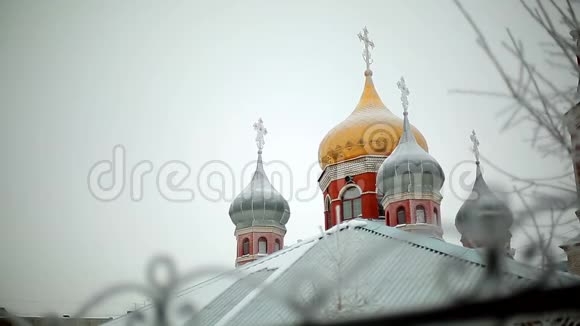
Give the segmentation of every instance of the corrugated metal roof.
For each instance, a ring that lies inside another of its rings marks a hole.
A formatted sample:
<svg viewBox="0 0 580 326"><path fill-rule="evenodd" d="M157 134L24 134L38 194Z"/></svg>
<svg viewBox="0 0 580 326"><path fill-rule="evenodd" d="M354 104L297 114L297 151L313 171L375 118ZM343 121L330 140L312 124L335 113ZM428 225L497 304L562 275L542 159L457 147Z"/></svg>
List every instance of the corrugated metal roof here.
<svg viewBox="0 0 580 326"><path fill-rule="evenodd" d="M461 247L438 239L410 233L390 227L379 221L355 221L350 227L339 232L335 230L287 248L249 264L240 267L235 271L248 276L254 285L248 286L238 279L225 282L225 278L231 278L230 272L180 293L178 297L180 302L196 301L212 292L211 302L204 304L197 318L189 320L185 325L268 325L297 323L307 318L328 320L377 313L391 313L422 308L447 305L467 297L471 298L505 294L530 285L542 274L540 270L509 259L503 261L503 272L494 280L489 281L484 252ZM577 282L580 278L564 273L553 273L552 284Z"/></svg>
<svg viewBox="0 0 580 326"><path fill-rule="evenodd" d="M440 240L410 233L386 226L378 222L371 221L356 230L349 229L324 237L272 283L269 291L286 295L286 301L276 300L266 293L258 295L234 316L227 321L226 325L264 325L298 323L306 316L324 320L364 314L399 312L405 310L446 305L467 297L499 295L527 286L540 274L537 270L509 259L505 260L505 273L495 282L488 281L484 257L477 250L460 247ZM563 274L556 276L571 281L575 278ZM321 298L315 295L327 290L327 295Z"/></svg>
<svg viewBox="0 0 580 326"><path fill-rule="evenodd" d="M290 266L315 244L318 238L314 237L291 246L247 264L241 266L235 269L218 275L212 278L188 287L178 292L170 304L173 307L182 307L185 305L191 305L198 313L204 310L204 308L210 305L222 295L232 295L228 290L232 285L247 276L262 270L268 270L265 280L261 280L263 284L267 284L271 278L275 277L284 271ZM128 314L104 324L108 326L117 326L132 325L130 315ZM137 310L143 314L145 319L149 320L154 312L151 305ZM181 320L182 316L175 316L177 320L173 321L173 325L184 325L188 321L188 324L198 325L195 320ZM255 293L256 289L255 287L241 300L239 304L251 298L252 293ZM237 305L227 313L219 316L221 318L235 311ZM247 282L255 284L257 282ZM208 319L213 317L206 316Z"/></svg>
<svg viewBox="0 0 580 326"><path fill-rule="evenodd" d="M270 269L262 269L247 276L236 282L222 293L195 316L195 323L199 325L213 325L218 322L221 318L229 312L259 284L266 280L274 271Z"/></svg>

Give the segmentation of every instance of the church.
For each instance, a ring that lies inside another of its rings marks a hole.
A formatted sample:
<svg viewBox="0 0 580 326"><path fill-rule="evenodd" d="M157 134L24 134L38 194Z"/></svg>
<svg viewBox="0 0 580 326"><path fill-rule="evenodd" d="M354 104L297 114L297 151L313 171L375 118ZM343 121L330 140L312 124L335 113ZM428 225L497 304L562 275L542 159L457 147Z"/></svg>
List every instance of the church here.
<svg viewBox="0 0 580 326"><path fill-rule="evenodd" d="M544 271L515 261L511 242L512 211L486 184L479 157L479 141L475 132L466 136L466 142L471 140L475 157L473 166L476 176L471 195L455 214L455 225L461 235L461 246L444 241L441 223L442 187L445 181L445 172L436 160L436 153L430 153L427 138L411 123L413 112L409 105L409 91L403 77L397 84L401 93L402 117L383 103L373 82L371 50L374 46L365 27L358 37L364 46L363 57L366 65L362 94L352 113L327 133L319 144L318 159L322 171L318 179L324 210L320 215L325 229L309 238L289 246L285 245L286 224L291 217L291 206L269 181L263 162L267 130L261 118L255 123L257 152L257 163L251 181L230 204L229 215L235 227L235 269L178 292L171 304L176 307L191 303L195 312L172 321L171 325L251 325L296 324L312 320L322 322L448 306L466 298L473 299L508 294L534 285L537 280L545 277ZM543 281L550 288L578 282L577 269L570 267L570 272L554 271ZM107 325L127 325L131 323L133 313L111 321ZM499 272L490 270L489 257L492 253L499 256ZM148 306L139 312L145 316L154 314L155 306ZM578 245L574 243L561 246L568 251L578 250ZM569 266L576 266L574 255L568 253ZM516 324L530 319L511 321ZM489 278L490 273L496 273L493 279ZM580 116L575 109L574 118Z"/></svg>

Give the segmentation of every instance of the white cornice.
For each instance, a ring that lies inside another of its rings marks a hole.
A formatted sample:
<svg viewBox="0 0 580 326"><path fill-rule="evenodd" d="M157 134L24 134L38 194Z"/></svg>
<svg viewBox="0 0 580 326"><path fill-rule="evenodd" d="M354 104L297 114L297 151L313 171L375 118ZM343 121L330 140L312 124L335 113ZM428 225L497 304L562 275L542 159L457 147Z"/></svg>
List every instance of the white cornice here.
<svg viewBox="0 0 580 326"><path fill-rule="evenodd" d="M285 235L286 231L286 230L280 228L275 226L251 226L253 227L249 227L241 229L235 231L234 235L237 236L249 233L257 232L264 233L269 233L269 232L277 234L283 237Z"/></svg>
<svg viewBox="0 0 580 326"><path fill-rule="evenodd" d="M386 158L386 156L370 155L365 155L326 166L318 180L321 190L325 191L331 182L336 180L343 179L347 176L354 176L370 172L377 173L381 165Z"/></svg>
<svg viewBox="0 0 580 326"><path fill-rule="evenodd" d="M440 204L442 199L442 195L434 192L420 193L422 192L403 192L405 193L400 193L393 195L385 196L381 199L381 203L382 207L386 208L388 206L392 203L397 202L404 200L430 200Z"/></svg>

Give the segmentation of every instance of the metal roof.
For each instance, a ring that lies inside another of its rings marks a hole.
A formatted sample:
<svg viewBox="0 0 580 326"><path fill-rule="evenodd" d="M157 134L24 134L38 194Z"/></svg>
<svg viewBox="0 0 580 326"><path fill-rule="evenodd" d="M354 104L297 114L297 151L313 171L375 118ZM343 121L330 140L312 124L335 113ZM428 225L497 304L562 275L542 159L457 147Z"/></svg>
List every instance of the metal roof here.
<svg viewBox="0 0 580 326"><path fill-rule="evenodd" d="M408 310L446 305L463 299L508 294L519 288L531 286L543 271L507 258L503 262L502 272L496 279L487 279L485 252L462 247L422 235L414 234L386 226L384 222L356 219L315 237L238 268L237 272L243 273L252 284L245 290L242 281L232 281L225 287L222 279L230 278L231 274L218 277L211 282L193 287L179 294L179 300L196 302L199 298L207 296L208 291L217 292L209 303L202 307L196 318L190 320L184 325L268 325L297 323L307 318L326 320L380 313L393 313ZM554 272L548 284L554 285L578 282L579 278L566 273Z"/></svg>
<svg viewBox="0 0 580 326"><path fill-rule="evenodd" d="M195 315L195 323L199 325L213 325L219 321L222 317L230 311L253 290L256 284L260 284L268 278L274 271L273 269L262 269L243 278L236 282L222 293L214 300Z"/></svg>
<svg viewBox="0 0 580 326"><path fill-rule="evenodd" d="M288 269L271 283L269 291L280 295L272 296L270 292L258 295L227 320L222 320L218 325L265 325L298 323L306 316L317 319L342 318L368 314L398 312L405 310L446 305L466 297L506 294L511 291L529 285L540 275L541 271L509 259L505 259L505 272L500 279L493 283L486 281L486 267L483 252L454 245L437 239L409 233L385 225L379 222L369 221L366 226L336 232L321 239ZM558 278L562 280L569 279L561 273ZM323 297L316 296L325 290L327 295Z"/></svg>

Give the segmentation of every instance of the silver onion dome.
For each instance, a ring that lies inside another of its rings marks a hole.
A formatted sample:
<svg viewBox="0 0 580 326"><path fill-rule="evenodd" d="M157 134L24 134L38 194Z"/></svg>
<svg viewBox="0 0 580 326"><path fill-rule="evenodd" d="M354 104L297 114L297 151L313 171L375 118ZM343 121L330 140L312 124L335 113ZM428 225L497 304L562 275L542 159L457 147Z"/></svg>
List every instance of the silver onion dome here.
<svg viewBox="0 0 580 326"><path fill-rule="evenodd" d="M258 156L257 166L251 181L239 195L235 198L230 207L229 211L229 215L232 221L236 225L236 229L240 229L253 226L276 226L285 229L284 225L288 222L290 215L290 211L288 203L283 197L270 183L264 170L262 158L260 150Z"/></svg>
<svg viewBox="0 0 580 326"><path fill-rule="evenodd" d="M503 244L511 238L511 234L509 230L513 222L513 216L511 211L505 203L501 200L490 190L483 177L480 167L479 161L476 161L476 177L471 194L457 212L455 222L456 227L462 235L462 240L468 240L480 245L491 245L494 243Z"/></svg>
<svg viewBox="0 0 580 326"><path fill-rule="evenodd" d="M408 192L432 192L439 193L445 179L444 173L440 165L433 157L417 144L416 140L411 130L407 110L404 111L403 133L396 148L386 160L382 163L377 175L377 189L379 197Z"/></svg>

